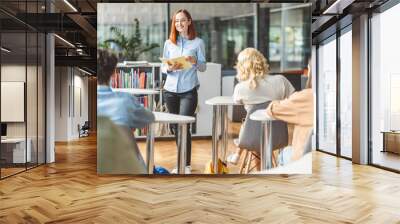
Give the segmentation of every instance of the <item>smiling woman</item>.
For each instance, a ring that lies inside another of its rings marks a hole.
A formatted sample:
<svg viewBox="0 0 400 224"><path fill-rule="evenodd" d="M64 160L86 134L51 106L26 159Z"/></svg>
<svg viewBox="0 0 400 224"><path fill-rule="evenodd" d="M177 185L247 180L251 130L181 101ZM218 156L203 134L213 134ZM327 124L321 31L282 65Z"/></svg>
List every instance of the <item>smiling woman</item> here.
<svg viewBox="0 0 400 224"><path fill-rule="evenodd" d="M162 64L162 71L168 75L164 87L165 91L164 96L169 113L191 116L194 116L198 101L198 96L197 91L200 85L197 75L197 71L205 72L206 68L205 49L203 40L197 37L194 24L190 13L184 9L176 10L171 22L171 30L169 39L165 41L163 55L165 59L183 57L193 66L185 70L180 63L168 64ZM191 153L191 136L190 125L188 125L187 142L186 173L190 173ZM178 140L178 133L176 125L172 125L175 136Z"/></svg>

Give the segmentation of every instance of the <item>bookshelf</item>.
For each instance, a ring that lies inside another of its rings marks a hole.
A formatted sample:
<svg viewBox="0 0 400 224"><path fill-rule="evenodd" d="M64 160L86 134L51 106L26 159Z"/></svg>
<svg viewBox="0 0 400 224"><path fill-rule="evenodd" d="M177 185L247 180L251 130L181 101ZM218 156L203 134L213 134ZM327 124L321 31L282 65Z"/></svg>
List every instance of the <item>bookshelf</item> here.
<svg viewBox="0 0 400 224"><path fill-rule="evenodd" d="M155 110L154 103L163 104L162 95L163 80L167 77L161 73L161 63L135 62L124 62L117 65L117 73L111 81L111 85L114 91L127 92L135 95L144 106L153 110ZM192 124L192 137L210 137L212 129L212 107L206 105L205 101L210 98L221 95L221 64L207 63L207 70L204 72L198 72L198 76L200 84L200 88L198 92L198 111L196 115L196 122ZM145 138L146 132L145 128L135 133L136 138L141 139ZM169 138L174 137L171 135L156 137L158 138ZM144 75L139 75L144 71Z"/></svg>
<svg viewBox="0 0 400 224"><path fill-rule="evenodd" d="M129 94L135 95L138 100L144 107L148 108L153 111L155 110L155 105L158 103L162 104L162 95L161 84L162 82L161 63L151 63L144 61L125 61L122 63L118 63L117 66L116 73L110 81L113 91L131 93ZM141 129L135 129L135 136L138 138L142 138L146 136L147 132L146 128Z"/></svg>

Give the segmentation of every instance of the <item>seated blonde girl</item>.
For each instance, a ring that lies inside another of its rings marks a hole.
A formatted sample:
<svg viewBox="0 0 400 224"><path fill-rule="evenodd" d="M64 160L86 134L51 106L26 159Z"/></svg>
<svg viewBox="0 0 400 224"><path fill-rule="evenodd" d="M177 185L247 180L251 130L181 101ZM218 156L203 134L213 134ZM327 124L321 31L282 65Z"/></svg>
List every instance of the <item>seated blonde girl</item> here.
<svg viewBox="0 0 400 224"><path fill-rule="evenodd" d="M233 97L234 101L239 102L243 102L262 97L268 101L277 100L281 100L289 97L295 90L289 81L283 75L269 75L269 66L265 57L255 48L247 48L239 53L236 66L237 74L236 78L237 78L239 82L235 87ZM237 164L238 161L242 152L240 148L236 152L228 156L227 161L233 164ZM245 105L246 110L249 109Z"/></svg>

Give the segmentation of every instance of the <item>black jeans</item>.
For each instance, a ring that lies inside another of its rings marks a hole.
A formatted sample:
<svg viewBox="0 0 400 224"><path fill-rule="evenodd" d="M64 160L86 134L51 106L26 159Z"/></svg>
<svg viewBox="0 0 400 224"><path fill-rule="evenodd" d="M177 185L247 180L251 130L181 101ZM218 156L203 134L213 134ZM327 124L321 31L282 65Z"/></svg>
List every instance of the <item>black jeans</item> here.
<svg viewBox="0 0 400 224"><path fill-rule="evenodd" d="M196 87L188 92L181 93L177 93L166 91L164 91L164 97L169 113L190 116L194 116L198 101L198 96ZM188 124L187 133L187 151L186 164L188 167L191 163L191 133L190 124ZM171 127L173 132L175 136L176 143L178 144L177 124L172 124Z"/></svg>

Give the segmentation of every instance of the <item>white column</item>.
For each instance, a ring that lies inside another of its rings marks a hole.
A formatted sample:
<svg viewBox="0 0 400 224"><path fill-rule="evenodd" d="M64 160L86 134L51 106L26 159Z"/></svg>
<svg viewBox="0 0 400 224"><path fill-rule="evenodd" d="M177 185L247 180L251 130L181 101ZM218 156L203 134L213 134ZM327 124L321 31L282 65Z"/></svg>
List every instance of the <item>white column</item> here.
<svg viewBox="0 0 400 224"><path fill-rule="evenodd" d="M46 86L47 84L46 95L47 99L46 100L46 116L47 114L46 121L46 163L51 163L55 161L55 147L54 143L55 129L55 49L54 34L47 34L46 39L46 59L47 63L46 72Z"/></svg>
<svg viewBox="0 0 400 224"><path fill-rule="evenodd" d="M353 97L352 104L352 159L354 163L361 164L368 164L368 38L368 15L363 15L353 20L352 29L353 34L352 35L352 70L353 74L352 79L352 93Z"/></svg>

